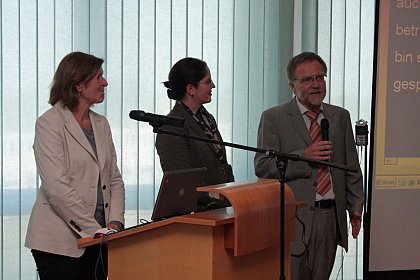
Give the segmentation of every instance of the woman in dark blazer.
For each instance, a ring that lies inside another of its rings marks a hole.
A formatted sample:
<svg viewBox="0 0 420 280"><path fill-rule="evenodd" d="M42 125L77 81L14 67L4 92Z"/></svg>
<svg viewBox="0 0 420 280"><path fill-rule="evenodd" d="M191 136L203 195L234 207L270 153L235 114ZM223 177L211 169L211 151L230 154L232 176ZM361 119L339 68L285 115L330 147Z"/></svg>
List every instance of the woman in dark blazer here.
<svg viewBox="0 0 420 280"><path fill-rule="evenodd" d="M34 150L37 167L41 180L41 184L29 222L25 246L31 249L41 280L50 279L106 279L106 254L96 267L101 252L105 253L106 249L92 246L85 250L77 248L77 239L92 236L97 230L106 227L119 230L124 227L125 192L123 181L117 165L117 158L108 121L105 117L94 112L90 109L94 104L101 103L105 97L105 88L108 84L103 76L102 59L80 52L67 54L60 63L55 74L51 89L49 103L53 106L37 119L35 129Z"/></svg>
<svg viewBox="0 0 420 280"><path fill-rule="evenodd" d="M211 102L212 90L215 86L211 78L211 74L207 65L204 61L194 58L184 58L177 62L170 71L168 81L164 82L164 86L168 88L167 93L170 99L176 100L175 104L168 116L176 117L185 119L184 126L179 128L171 127L164 127L165 130L169 130L184 134L223 141L214 118L202 105ZM191 140L180 137L162 134L158 134L156 138L156 148L160 158L161 166L163 171L178 170L203 167L207 168L205 183L209 185L225 183L234 181L232 169L228 163L226 157L226 151L224 146L195 140ZM205 197L199 202L204 205L208 202Z"/></svg>

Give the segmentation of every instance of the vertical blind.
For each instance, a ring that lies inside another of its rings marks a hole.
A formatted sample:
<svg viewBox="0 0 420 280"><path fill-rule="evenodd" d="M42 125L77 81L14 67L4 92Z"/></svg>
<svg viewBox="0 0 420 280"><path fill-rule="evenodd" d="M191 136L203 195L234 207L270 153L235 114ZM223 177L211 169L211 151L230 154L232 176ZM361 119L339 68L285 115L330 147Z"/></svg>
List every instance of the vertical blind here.
<svg viewBox="0 0 420 280"><path fill-rule="evenodd" d="M35 119L48 109L49 87L57 65L66 54L72 51L84 51L105 59L104 70L109 83L105 101L92 109L107 116L110 123L118 155L119 164L126 186L126 226L139 224L139 219L149 219L162 174L154 146L155 136L150 125L129 119L129 111L137 109L166 115L174 104L166 97L166 91L161 82L165 81L171 66L180 59L187 56L196 57L207 61L216 85L211 103L204 106L216 117L224 141L245 145L256 146L256 137L260 114L264 109L288 101L291 97L284 71L287 62L294 54L303 50L315 51L325 58L330 68L328 102L343 106L350 111L354 120L362 117L369 120L371 91L373 35L374 1L333 0L284 0L111 0L70 0L66 1L44 0L0 0L0 151L0 279L37 279L35 265L29 250L23 247L29 215L40 183L37 174L32 148ZM228 148L228 161L232 163L237 182L254 178L253 153ZM343 279L354 279L361 269L361 250L352 258L339 258L335 273ZM356 244L350 249L353 254L360 245Z"/></svg>

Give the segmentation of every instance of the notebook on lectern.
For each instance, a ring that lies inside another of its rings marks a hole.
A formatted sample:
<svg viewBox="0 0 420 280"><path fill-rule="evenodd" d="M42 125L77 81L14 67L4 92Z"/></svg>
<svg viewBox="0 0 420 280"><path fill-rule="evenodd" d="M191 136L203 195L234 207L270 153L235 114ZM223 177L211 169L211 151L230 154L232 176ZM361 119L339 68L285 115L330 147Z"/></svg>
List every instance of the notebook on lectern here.
<svg viewBox="0 0 420 280"><path fill-rule="evenodd" d="M164 173L156 200L151 218L151 220L155 221L175 216L187 214L195 212L197 208L197 203L201 193L196 190L197 187L205 185L204 181L207 169L205 166L201 168L198 168L172 171L168 171Z"/></svg>

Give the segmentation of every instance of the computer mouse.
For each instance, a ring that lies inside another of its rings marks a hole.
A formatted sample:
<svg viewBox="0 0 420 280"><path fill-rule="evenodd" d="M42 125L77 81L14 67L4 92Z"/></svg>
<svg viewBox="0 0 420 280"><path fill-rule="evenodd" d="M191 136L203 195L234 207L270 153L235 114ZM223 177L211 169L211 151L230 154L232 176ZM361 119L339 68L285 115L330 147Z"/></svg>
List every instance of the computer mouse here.
<svg viewBox="0 0 420 280"><path fill-rule="evenodd" d="M118 231L115 230L110 228L100 228L102 229L98 229L94 234L94 238L101 238L105 236L107 236Z"/></svg>

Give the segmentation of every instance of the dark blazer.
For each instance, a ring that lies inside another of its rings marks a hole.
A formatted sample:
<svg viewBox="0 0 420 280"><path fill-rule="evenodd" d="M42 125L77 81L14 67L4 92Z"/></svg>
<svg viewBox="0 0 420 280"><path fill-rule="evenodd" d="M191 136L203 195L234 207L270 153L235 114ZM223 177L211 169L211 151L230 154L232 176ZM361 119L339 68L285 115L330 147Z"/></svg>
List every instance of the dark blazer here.
<svg viewBox="0 0 420 280"><path fill-rule="evenodd" d="M207 172L205 181L209 185L218 184L233 181L233 175L231 166L226 162L221 162L216 155L216 150L213 144L185 138L163 134L156 135L156 147L160 160L161 166L163 171L178 170L202 167L207 167ZM182 104L176 103L168 116L171 116L185 119L184 127L174 127L164 126L163 129L177 132L183 134L205 138L207 137L200 125L197 122L184 108ZM226 152L224 147L222 147L224 157L226 160ZM217 131L218 138L222 140L221 134ZM230 180L223 179L230 176ZM227 177L222 173L227 172ZM211 116L215 122L213 116Z"/></svg>
<svg viewBox="0 0 420 280"><path fill-rule="evenodd" d="M358 212L362 214L363 202L363 182L356 149L349 112L343 108L323 103L323 116L329 120L329 134L333 149L331 162L358 168L358 173L346 172L335 168L331 168L331 173L338 217L338 223L342 240L339 244L348 250L347 221L346 210L350 213ZM261 117L258 133L258 147L303 156L304 151L312 142L309 133L295 99L283 105L277 106L264 111ZM297 200L306 202L309 207L299 210L299 214L306 225L306 242L309 238L312 222L314 205L316 194L316 186L317 168L304 162L293 162L289 161L286 173L286 182L292 189ZM269 178L278 178L278 174L275 159L257 152L254 159L255 173L258 177ZM303 245L300 237L302 232L301 226L297 226L296 238L292 245L293 253L300 253L303 249Z"/></svg>
<svg viewBox="0 0 420 280"><path fill-rule="evenodd" d="M35 138L33 146L38 170L41 180L41 185L30 217L25 244L28 248L66 256L79 257L83 254L84 249L78 249L77 244L78 238L92 236L101 226L94 217L97 201L97 193L98 179L100 177L105 208L105 219L107 224L111 221L117 221L124 224L125 197L124 183L117 165L117 158L108 121L102 116L92 111L88 112L93 128L98 156L96 156L86 136L70 111L59 102L37 119L35 130Z"/></svg>

